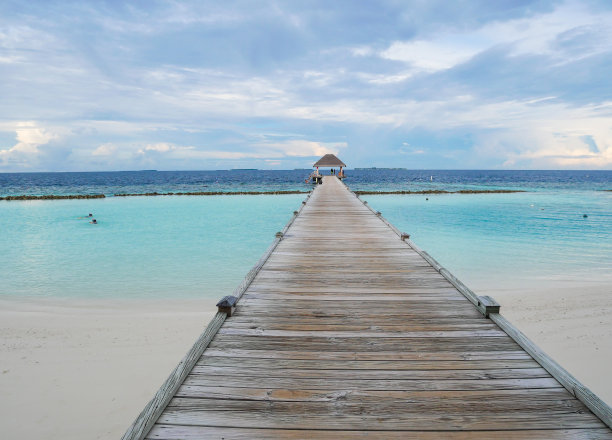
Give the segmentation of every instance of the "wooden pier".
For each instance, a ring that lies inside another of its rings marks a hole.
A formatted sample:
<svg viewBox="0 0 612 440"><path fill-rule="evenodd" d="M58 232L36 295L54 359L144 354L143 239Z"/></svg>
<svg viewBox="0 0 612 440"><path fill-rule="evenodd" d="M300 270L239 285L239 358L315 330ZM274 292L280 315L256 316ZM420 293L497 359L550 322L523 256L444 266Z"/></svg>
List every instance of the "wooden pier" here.
<svg viewBox="0 0 612 440"><path fill-rule="evenodd" d="M490 297L478 297L351 192L336 177L325 177L323 184L316 188L233 295L238 301L228 298L204 333L123 437L129 439L313 439L406 439L612 439L610 408L536 347L498 313L500 309Z"/></svg>

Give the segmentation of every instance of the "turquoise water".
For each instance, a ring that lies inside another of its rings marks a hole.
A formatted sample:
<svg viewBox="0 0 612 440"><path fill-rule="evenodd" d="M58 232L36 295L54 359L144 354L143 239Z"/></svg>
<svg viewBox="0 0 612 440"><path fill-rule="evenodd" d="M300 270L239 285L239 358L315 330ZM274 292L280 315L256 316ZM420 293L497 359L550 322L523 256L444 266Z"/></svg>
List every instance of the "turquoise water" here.
<svg viewBox="0 0 612 440"><path fill-rule="evenodd" d="M597 191L548 191L511 194L443 195L362 196L375 209L381 211L386 218L401 230L410 233L413 241L470 286L483 287L553 286L572 281L612 283L612 193Z"/></svg>
<svg viewBox="0 0 612 440"><path fill-rule="evenodd" d="M0 295L39 297L122 298L200 298L217 299L232 292L301 203L305 195L263 196L173 196L41 201L0 201ZM472 288L484 294L489 289L549 286L578 281L612 284L612 193L601 189L612 189L612 172L554 171L455 171L355 170L346 183L353 189L404 190L497 187L525 189L529 192L509 194L433 195L371 195L361 196L395 225L412 235L412 239ZM245 187L270 190L298 188L309 189L300 182L304 170L276 172L256 171L193 172L47 173L0 174L0 194L139 192L152 189L162 192L174 190L196 191L216 185L223 190L239 190ZM92 212L100 224L94 225L81 218Z"/></svg>
<svg viewBox="0 0 612 440"><path fill-rule="evenodd" d="M40 297L136 298L216 298L230 294L271 243L276 232L281 230L304 198L303 194L282 196L245 196L112 198L99 200L73 200L5 202L0 204L0 295L17 295ZM87 216L90 211L100 224L94 225L78 216Z"/></svg>

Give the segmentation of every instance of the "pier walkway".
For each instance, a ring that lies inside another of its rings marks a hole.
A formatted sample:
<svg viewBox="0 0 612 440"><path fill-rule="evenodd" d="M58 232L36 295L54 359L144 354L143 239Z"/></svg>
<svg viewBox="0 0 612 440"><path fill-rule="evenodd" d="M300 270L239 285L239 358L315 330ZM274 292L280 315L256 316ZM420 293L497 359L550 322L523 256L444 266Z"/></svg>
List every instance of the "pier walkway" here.
<svg viewBox="0 0 612 440"><path fill-rule="evenodd" d="M126 434L123 439L259 439L297 438L337 439L370 438L401 439L612 439L612 432L604 422L610 409L550 360L501 317L494 303L483 297L479 307L460 284L377 215L334 177L326 177L313 193L237 293L240 298L230 318L220 311L198 342ZM596 416L583 402L587 402L600 416Z"/></svg>

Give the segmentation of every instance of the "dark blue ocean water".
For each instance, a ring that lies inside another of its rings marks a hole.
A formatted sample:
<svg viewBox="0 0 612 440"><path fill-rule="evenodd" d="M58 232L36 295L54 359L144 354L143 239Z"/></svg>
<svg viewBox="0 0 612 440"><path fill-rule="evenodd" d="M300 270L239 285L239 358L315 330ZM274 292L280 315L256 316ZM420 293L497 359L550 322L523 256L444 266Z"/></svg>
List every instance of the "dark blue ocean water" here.
<svg viewBox="0 0 612 440"><path fill-rule="evenodd" d="M43 173L0 173L0 196L17 195L78 194L104 194L108 196L119 193L229 191L254 191L309 190L311 186L304 181L311 170L225 170L221 171L143 171L121 172ZM347 171L346 183L354 190L376 190L380 191L415 190L503 189L542 190L595 190L612 189L612 171L539 171L431 170L377 169L358 169Z"/></svg>

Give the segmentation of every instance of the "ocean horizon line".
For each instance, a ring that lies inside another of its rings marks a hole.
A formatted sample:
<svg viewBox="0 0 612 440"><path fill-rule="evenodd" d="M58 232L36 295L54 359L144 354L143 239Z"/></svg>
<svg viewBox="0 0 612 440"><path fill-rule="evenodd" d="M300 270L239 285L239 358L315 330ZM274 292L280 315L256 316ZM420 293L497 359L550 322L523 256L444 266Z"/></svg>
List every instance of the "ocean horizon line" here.
<svg viewBox="0 0 612 440"><path fill-rule="evenodd" d="M295 171L311 171L313 167L308 168L289 168L285 169L267 168L239 168L217 169L168 169L160 170L156 169L144 170L91 170L67 171L63 170L31 171L0 171L0 175L5 174L49 174L92 173L141 173L194 172L217 172L246 171L282 172ZM580 169L551 168L535 169L481 168L419 168L397 167L344 167L344 169L349 171L353 170L357 171L368 170L396 170L413 171L417 172L422 171L437 171L450 172L454 171L461 172L469 171L492 172L605 172L612 172L612 169Z"/></svg>
<svg viewBox="0 0 612 440"><path fill-rule="evenodd" d="M141 171L0 173L0 200L77 199L136 196L185 195L218 196L222 195L301 194L311 190L309 176L312 170L273 170L233 169L235 170L183 171ZM612 171L602 170L589 171L541 170L512 171L508 170L411 170L396 168L357 168L347 171L345 181L352 191L367 191L371 194L474 194L550 190L612 190Z"/></svg>

